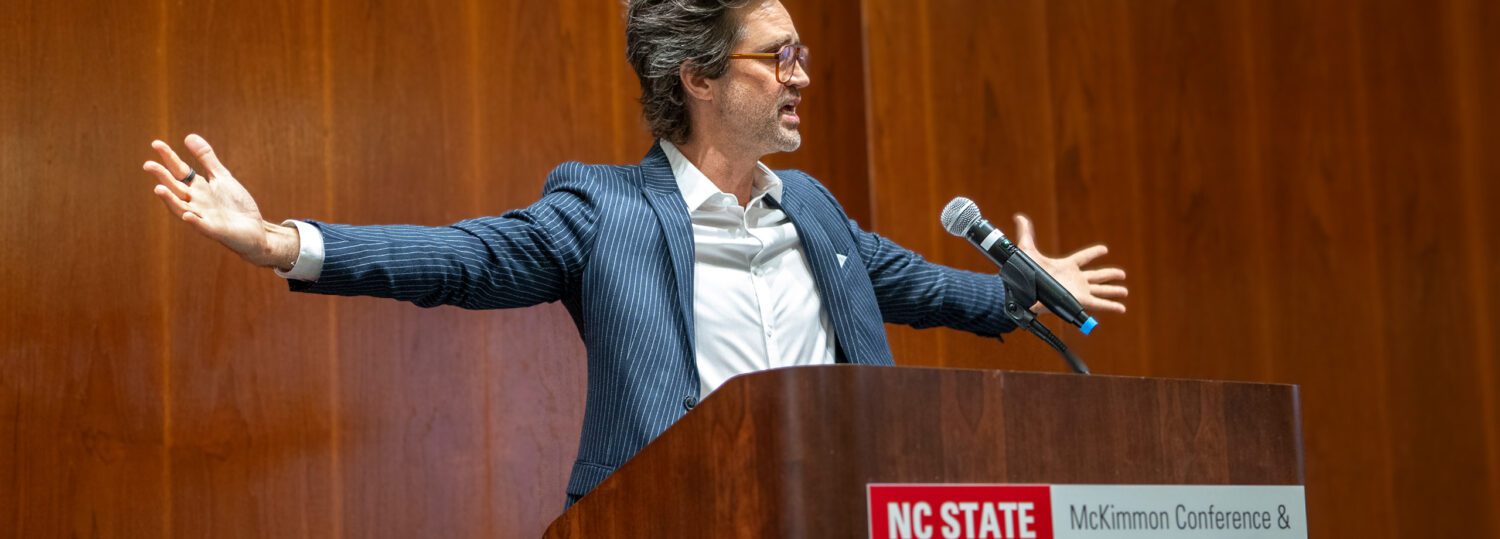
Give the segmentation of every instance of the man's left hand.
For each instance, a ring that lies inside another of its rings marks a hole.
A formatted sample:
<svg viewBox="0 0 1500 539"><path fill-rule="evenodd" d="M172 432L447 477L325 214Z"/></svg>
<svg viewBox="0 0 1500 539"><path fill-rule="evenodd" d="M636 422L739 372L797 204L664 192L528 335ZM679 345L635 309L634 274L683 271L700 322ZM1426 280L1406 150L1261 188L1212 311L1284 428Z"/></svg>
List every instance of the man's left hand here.
<svg viewBox="0 0 1500 539"><path fill-rule="evenodd" d="M1034 231L1031 221L1023 214L1015 214L1017 228L1017 247L1031 257L1071 293L1087 311L1099 311L1124 314L1127 309L1121 301L1128 296L1128 289L1120 284L1113 284L1125 279L1126 275L1122 269L1116 268L1085 269L1086 265L1109 252L1103 244L1085 248L1063 258L1050 258L1040 253L1036 248ZM1039 303L1031 308L1039 312L1046 309Z"/></svg>

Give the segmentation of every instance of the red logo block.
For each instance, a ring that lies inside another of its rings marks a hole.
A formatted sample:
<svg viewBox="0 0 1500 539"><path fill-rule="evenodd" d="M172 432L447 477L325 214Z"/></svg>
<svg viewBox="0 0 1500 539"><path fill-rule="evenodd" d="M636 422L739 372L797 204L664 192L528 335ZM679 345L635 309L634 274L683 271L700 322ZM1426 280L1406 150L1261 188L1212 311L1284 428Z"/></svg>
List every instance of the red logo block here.
<svg viewBox="0 0 1500 539"><path fill-rule="evenodd" d="M870 484L868 488L869 527L872 539L945 539L968 538L1019 539L1053 539L1050 487L1045 485L951 485L929 484Z"/></svg>

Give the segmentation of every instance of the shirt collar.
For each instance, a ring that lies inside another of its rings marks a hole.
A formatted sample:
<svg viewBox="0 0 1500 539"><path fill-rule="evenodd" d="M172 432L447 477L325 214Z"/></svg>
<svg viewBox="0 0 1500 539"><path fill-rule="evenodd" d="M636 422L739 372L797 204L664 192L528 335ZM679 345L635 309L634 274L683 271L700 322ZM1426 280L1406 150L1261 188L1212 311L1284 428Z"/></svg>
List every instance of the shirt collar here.
<svg viewBox="0 0 1500 539"><path fill-rule="evenodd" d="M723 192L709 179L669 141L663 139L658 141L669 162L680 193L689 211L695 211L713 196ZM779 204L782 193L782 182L774 172L761 162L757 162L755 176L752 187L751 200L764 194L770 197ZM740 201L741 204L748 204L750 201Z"/></svg>

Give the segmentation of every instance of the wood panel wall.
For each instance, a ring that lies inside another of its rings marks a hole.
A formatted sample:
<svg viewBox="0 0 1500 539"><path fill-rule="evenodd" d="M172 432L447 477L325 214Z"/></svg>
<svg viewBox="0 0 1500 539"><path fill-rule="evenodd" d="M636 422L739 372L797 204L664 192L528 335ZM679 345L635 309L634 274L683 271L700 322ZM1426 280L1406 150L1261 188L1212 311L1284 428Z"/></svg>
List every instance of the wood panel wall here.
<svg viewBox="0 0 1500 539"><path fill-rule="evenodd" d="M343 222L440 224L530 203L547 171L564 160L635 163L650 143L639 119L636 81L623 60L622 14L617 1L217 2L0 0L0 242L8 256L0 271L0 537L536 536L559 510L580 424L584 382L582 345L559 305L498 313L419 308L381 300L301 296L166 217L139 168L154 137L176 142L189 131L206 136L272 219L303 217ZM955 193L972 197L1009 230L1008 214L1022 209L1037 219L1043 249L1055 253L1103 240L1131 276L1130 314L1107 317L1095 337L1069 339L1100 373L1302 383L1310 502L1315 537L1471 537L1500 535L1500 410L1494 327L1500 296L1485 254L1496 253L1497 142L1500 11L1490 2L1008 0L1003 2L841 0L788 5L814 52L801 152L770 159L822 177L857 220L941 262L982 271L985 262L935 224L938 210ZM1023 334L1002 345L950 332L892 329L892 343L905 363L1060 371L1059 360Z"/></svg>
<svg viewBox="0 0 1500 539"><path fill-rule="evenodd" d="M281 279L247 265L170 219L149 195L150 181L138 171L153 137L176 142L189 131L204 134L272 219L307 217L347 222L440 224L524 205L537 198L545 174L562 160L637 161L650 143L638 121L636 81L623 60L622 14L616 4L582 0L553 2L6 2L0 21L0 119L6 252L0 384L0 536L229 537L387 536L392 537L536 536L560 510L581 422L584 380L583 348L560 305L506 313L424 309L373 299L336 300L288 293Z"/></svg>
<svg viewBox="0 0 1500 539"><path fill-rule="evenodd" d="M1497 375L1495 235L1500 178L1493 152L1499 139L1500 8L1493 1L1226 1L1208 2L1065 0L883 2L862 1L866 34L873 227L938 261L978 270L989 267L971 248L932 225L947 198L961 193L977 200L990 219L1013 231L1008 215L1024 210L1037 220L1043 251L1058 254L1103 241L1113 249L1105 260L1130 272L1129 314L1105 317L1093 337L1067 339L1100 373L1281 382L1301 384L1310 518L1314 537L1500 537L1500 379ZM918 364L1062 370L1061 360L1026 335L1000 345L952 332L918 332L897 328L891 337L899 358Z"/></svg>

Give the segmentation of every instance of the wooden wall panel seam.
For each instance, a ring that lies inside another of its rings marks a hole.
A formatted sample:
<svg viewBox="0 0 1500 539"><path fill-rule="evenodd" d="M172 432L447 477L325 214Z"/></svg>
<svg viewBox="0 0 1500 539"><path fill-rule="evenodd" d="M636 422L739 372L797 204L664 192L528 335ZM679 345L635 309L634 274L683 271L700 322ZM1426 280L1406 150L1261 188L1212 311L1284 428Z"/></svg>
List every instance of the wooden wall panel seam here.
<svg viewBox="0 0 1500 539"><path fill-rule="evenodd" d="M1379 423L1380 452L1384 464L1379 471L1385 483L1383 502L1388 511L1374 511L1383 523L1380 529L1393 531L1398 529L1398 515L1395 509L1400 507L1393 464L1396 460L1392 423L1394 415L1391 410L1389 396L1391 391L1389 382L1391 339L1387 292L1383 288L1370 291L1372 297L1369 305L1376 319L1384 325L1371 331L1378 344L1375 348L1382 352L1378 358L1369 358L1369 368L1377 382L1376 394L1386 396L1373 405L1378 411ZM1374 152L1371 137L1371 98L1365 85L1351 89L1355 103L1358 159L1354 160L1357 173L1368 184L1372 184L1374 176L1370 164ZM1362 12L1349 12L1346 17L1353 40L1351 64L1354 80L1369 80L1366 65L1365 45L1368 41L1361 18ZM1369 209L1366 213L1371 219L1366 223L1367 245L1379 245L1377 200L1373 189L1360 190L1360 204ZM1376 283L1387 283L1385 268L1376 263L1369 268ZM1337 529L1331 524L1322 524L1322 529ZM1316 433L1306 433L1303 440L1311 438Z"/></svg>
<svg viewBox="0 0 1500 539"><path fill-rule="evenodd" d="M480 63L481 48L480 43L480 0L468 0L465 5L469 15L465 18L467 64L471 78L469 86L469 128L474 141L467 164L471 180L475 183L477 191L487 194L487 190L483 189L488 171L482 158L484 148L488 145L485 116L479 112L487 106L481 96L489 89L484 83ZM495 473L495 456L493 424L491 415L494 404L489 381L493 375L490 368L491 362L486 358L476 358L480 363L480 375L484 381L481 392L483 408L481 414L483 437L483 472L482 491L485 520L483 528L486 536L493 536L497 534L495 494L492 479ZM470 196L471 210L475 215L484 215L487 196ZM491 350L489 332L479 332L480 350Z"/></svg>
<svg viewBox="0 0 1500 539"><path fill-rule="evenodd" d="M931 2L920 2L917 11L918 47L921 52L920 59L921 87L922 93L921 119L925 178L920 179L926 187L926 202L946 201L945 197L937 191L942 187L942 168L940 162L941 151L937 144L937 122L933 106L934 86L932 31ZM945 339L937 338L933 352L936 357L947 357L949 348ZM937 231L928 231L927 237L941 239ZM893 181L914 181L910 177Z"/></svg>
<svg viewBox="0 0 1500 539"><path fill-rule="evenodd" d="M1493 456L1486 467L1490 499L1500 498L1500 462L1494 462L1494 455L1500 454L1500 388L1488 387L1495 375L1496 354L1488 334L1495 330L1494 315L1490 304L1495 270L1485 271L1494 261L1484 247L1484 237L1497 231L1488 230L1483 220L1485 204L1495 204L1490 200L1485 200L1480 188L1479 145L1479 130L1484 119L1482 111L1484 104L1476 97L1481 91L1475 78L1482 72L1476 57L1475 25L1479 19L1470 3L1454 1L1447 4L1448 47L1456 57L1457 68L1452 70L1452 115L1458 119L1458 164L1464 225L1459 232L1464 238L1468 294L1472 311L1475 373L1474 382L1482 404L1479 414L1485 433L1486 453ZM1500 510L1493 514L1492 529L1500 532Z"/></svg>
<svg viewBox="0 0 1500 539"><path fill-rule="evenodd" d="M328 381L327 404L330 410L328 463L329 467L330 522L331 534L335 537L344 537L346 512L344 501L345 488L343 451L343 396L341 378L341 360L340 339L334 335L340 326L337 298L325 298L321 304L330 336L324 340ZM319 5L320 79L320 127L322 135L321 157L323 193L323 214L326 219L337 220L338 212L334 203L337 190L333 159L335 146L333 49L332 32L332 0L321 0Z"/></svg>
<svg viewBox="0 0 1500 539"><path fill-rule="evenodd" d="M871 230L875 230L878 221L876 183L877 168L876 157L878 151L873 134L877 120L874 108L874 97L871 90L873 85L871 76L872 60L870 48L869 31L871 23L869 6L865 5L866 0L858 0L855 4L859 10L859 43L861 74L861 91L863 95L865 126L861 143L865 145L865 178L861 185L865 191L865 200L864 215L868 216L868 222L861 224Z"/></svg>
<svg viewBox="0 0 1500 539"><path fill-rule="evenodd" d="M1265 187L1268 183L1264 165L1265 155L1264 146L1270 139L1263 119L1267 109L1261 88L1255 44L1258 17L1253 13L1254 8L1265 6L1260 2L1240 2L1237 18L1240 23L1238 43L1246 103L1241 107L1248 137L1241 145L1246 177L1250 178L1252 187L1249 191L1250 214L1265 223L1276 217L1265 202ZM1256 337L1252 340L1256 345L1255 355L1261 380L1275 380L1272 351L1277 344L1270 328L1272 319L1276 314L1271 287L1265 284L1253 286L1253 326ZM1273 275L1276 270L1271 263L1274 258L1268 233L1254 234L1257 271L1262 277Z"/></svg>
<svg viewBox="0 0 1500 539"><path fill-rule="evenodd" d="M169 537L174 537L174 522L175 490L173 486L173 455L174 437L171 369L175 358L172 342L172 309L178 289L171 285L174 281L175 265L169 264L155 271L163 297L159 298L157 307L162 319L159 356L162 382L161 396L163 441L161 449L163 502L162 513L162 531ZM168 30L171 26L171 13L167 0L159 0L156 4L160 23L155 37L157 102L158 118L157 131L166 143L176 146L171 105L171 80L169 66L170 60ZM157 240L164 250L158 260L175 260L175 252L170 225L174 225L169 218L156 221L160 235Z"/></svg>

